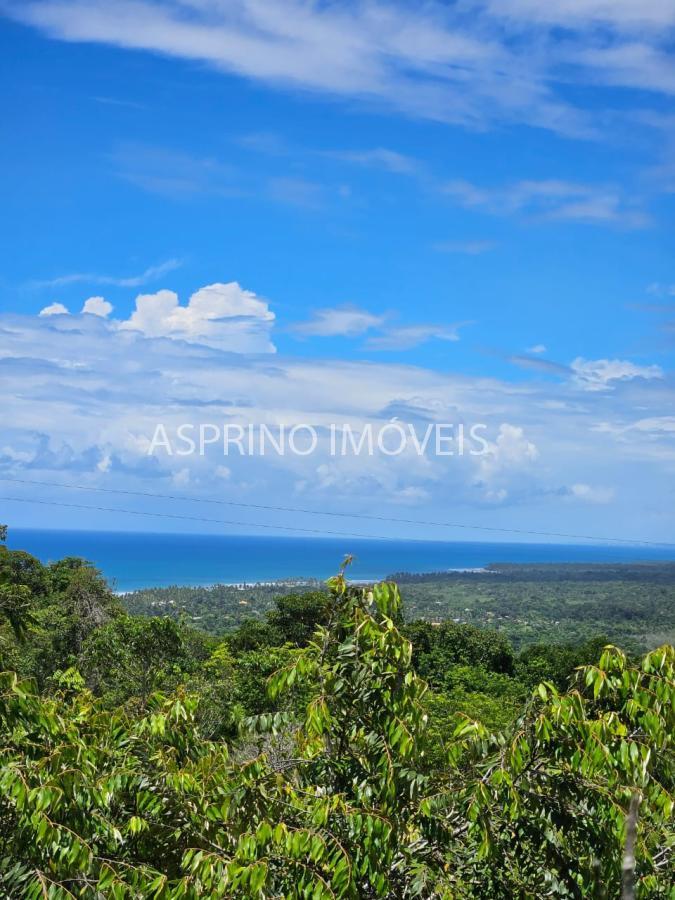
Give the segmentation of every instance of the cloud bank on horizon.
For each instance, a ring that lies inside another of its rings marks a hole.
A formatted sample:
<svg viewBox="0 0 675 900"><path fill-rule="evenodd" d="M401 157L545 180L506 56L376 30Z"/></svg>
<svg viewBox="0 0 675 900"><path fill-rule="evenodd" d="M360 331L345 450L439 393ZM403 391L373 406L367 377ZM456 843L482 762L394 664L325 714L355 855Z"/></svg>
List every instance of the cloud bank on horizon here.
<svg viewBox="0 0 675 900"><path fill-rule="evenodd" d="M396 515L403 505L414 518L462 520L505 527L675 541L675 280L672 232L675 194L675 0L460 0L453 2L251 0L0 0L0 50L14 81L2 102L4 119L14 124L0 147L4 218L0 226L0 368L3 377L0 476L176 494L174 511L195 514L190 496ZM202 457L147 453L157 422L174 431L182 424L312 425L323 435L337 421L362 432L389 422L415 425L485 423L488 454L450 459L432 454L334 458L321 446L309 457L225 458L214 443ZM44 509L49 523L128 526L133 518ZM63 491L16 486L22 496L64 498ZM35 522L35 512L16 506L4 518ZM422 529L419 537L461 536Z"/></svg>
<svg viewBox="0 0 675 900"><path fill-rule="evenodd" d="M241 502L301 500L322 509L380 510L394 515L403 506L453 510L453 517L482 510L483 521L526 527L532 516L558 530L580 520L601 530L608 509L621 511L669 481L673 465L675 378L657 366L616 359L576 359L558 366L555 381L543 379L540 372L520 383L434 371L416 365L285 357L272 353L275 318L268 302L235 283L208 285L194 292L184 306L169 289L137 297L135 310L127 320L114 319L111 305L100 296L87 299L79 313L47 307L38 316L0 314L0 344L6 423L0 448L0 476L184 494L189 496L219 497L222 484L230 498ZM187 422L195 435L200 427L308 425L325 435L334 423L348 425L355 434L392 422L423 431L435 423L484 424L488 451L484 455L386 454L334 456L323 441L311 456L242 455L213 441L200 456L150 450L158 423L171 435ZM369 329L387 325L362 311L325 309L307 326L356 339ZM613 531L654 540L673 513L668 505ZM189 501L170 508L195 513Z"/></svg>

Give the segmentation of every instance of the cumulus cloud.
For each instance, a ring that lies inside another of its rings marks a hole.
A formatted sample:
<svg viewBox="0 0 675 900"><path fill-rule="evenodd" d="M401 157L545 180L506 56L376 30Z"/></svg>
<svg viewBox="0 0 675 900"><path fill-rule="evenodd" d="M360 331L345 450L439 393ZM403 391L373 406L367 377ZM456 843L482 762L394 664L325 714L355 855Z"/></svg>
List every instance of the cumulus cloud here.
<svg viewBox="0 0 675 900"><path fill-rule="evenodd" d="M95 315L41 316L0 315L0 375L3 385L3 438L0 447L0 475L144 490L154 480L157 492L175 485L207 499L218 495L235 500L292 505L293 492L302 492L304 506L370 512L374 506L395 516L402 503L424 506L434 517L481 522L496 526L591 531L617 536L623 527L627 536L662 537L673 515L662 485L670 482L675 461L671 423L675 390L667 378L616 380L612 391L579 392L571 383L512 383L407 365L305 358L295 359L221 352L220 346L185 339L187 324L170 320L178 304L171 298L158 316L163 325L155 336ZM313 424L322 438L316 457L250 458L223 454L222 445L211 445L204 456L179 457L147 452L159 421L174 435L181 424L219 423ZM433 423L484 423L489 452L484 456L420 457L413 452L393 457L330 458L326 450L330 422L350 423L355 430L381 426L395 415L415 424L419 437ZM631 424L639 407L644 424L626 434L597 427L602 423ZM222 311L251 313L250 303L235 294ZM655 510L636 521L629 511L648 497ZM599 487L621 483L621 495L602 502ZM194 516L195 505L174 502L172 510ZM560 501L575 498L585 504L583 524L578 521L579 503ZM559 485L588 485L575 492ZM110 518L101 516L98 526L110 526ZM477 514L489 507L489 520Z"/></svg>
<svg viewBox="0 0 675 900"><path fill-rule="evenodd" d="M536 344L529 348L525 351L532 354L537 354L537 355L545 353L547 349L544 344Z"/></svg>
<svg viewBox="0 0 675 900"><path fill-rule="evenodd" d="M254 353L274 352L275 348L270 339L270 330L275 317L267 302L252 292L244 289L236 282L216 283L202 288L193 294L185 306L180 305L178 295L171 290L162 290L154 294L139 295L136 300L136 308L129 319L118 324L121 329L139 332L148 337L166 337L237 352Z"/></svg>
<svg viewBox="0 0 675 900"><path fill-rule="evenodd" d="M113 308L112 304L100 296L87 298L82 308L82 313L94 315L105 318L112 312Z"/></svg>
<svg viewBox="0 0 675 900"><path fill-rule="evenodd" d="M68 315L69 311L61 302L55 302L41 309L39 316Z"/></svg>
<svg viewBox="0 0 675 900"><path fill-rule="evenodd" d="M476 479L476 485L482 491L483 499L490 504L502 504L508 499L511 491L518 489L528 477L532 466L539 458L540 452L535 443L528 438L523 427L509 423L500 423L496 439L487 441L487 453L479 457L479 467Z"/></svg>
<svg viewBox="0 0 675 900"><path fill-rule="evenodd" d="M527 438L523 428L509 423L502 423L499 427L499 431L495 442L489 445L489 452L482 461L484 471L494 471L498 469L506 469L528 465L538 459L539 451L536 445Z"/></svg>

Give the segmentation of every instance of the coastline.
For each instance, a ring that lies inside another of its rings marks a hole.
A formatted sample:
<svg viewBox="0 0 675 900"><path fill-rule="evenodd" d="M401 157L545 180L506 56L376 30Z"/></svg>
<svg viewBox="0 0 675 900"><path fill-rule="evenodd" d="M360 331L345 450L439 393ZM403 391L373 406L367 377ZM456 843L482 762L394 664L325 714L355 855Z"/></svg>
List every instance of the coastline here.
<svg viewBox="0 0 675 900"><path fill-rule="evenodd" d="M27 551L45 563L72 556L86 559L99 569L114 591L122 596L134 591L168 587L190 587L206 590L222 584L231 588L256 585L272 588L279 583L287 584L313 582L319 584L335 574L348 554L354 559L347 573L353 583L378 581L399 574L445 573L486 578L489 565L607 564L669 561L673 559L673 548L643 548L596 545L446 541L422 542L402 539L385 542L369 539L324 538L319 539L268 536L97 532L90 533L10 528L8 542L9 548Z"/></svg>

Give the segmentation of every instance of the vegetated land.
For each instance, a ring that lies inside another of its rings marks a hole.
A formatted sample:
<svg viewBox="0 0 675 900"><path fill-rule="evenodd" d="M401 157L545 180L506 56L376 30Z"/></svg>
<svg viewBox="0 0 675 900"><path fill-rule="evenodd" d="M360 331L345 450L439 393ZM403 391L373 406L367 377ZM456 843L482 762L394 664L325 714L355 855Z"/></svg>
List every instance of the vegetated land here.
<svg viewBox="0 0 675 900"><path fill-rule="evenodd" d="M466 623L422 621L406 610L396 585L350 586L342 572L319 589L259 586L269 607L216 637L180 612L180 603L148 607L155 615L130 615L94 567L75 557L44 565L27 553L7 549L0 525L0 897L15 900L101 900L200 900L204 898L318 900L502 900L534 898L672 900L675 796L675 648L666 644L637 659L599 637L576 643L539 642L516 651L504 633ZM634 853L625 855L627 829L635 833ZM439 575L432 584L454 584L454 577ZM405 589L427 583L411 575Z"/></svg>
<svg viewBox="0 0 675 900"><path fill-rule="evenodd" d="M182 617L209 634L220 635L237 626L244 620L254 618L262 619L268 611L272 609L276 598L291 593L304 593L321 589L324 584L318 580L297 578L268 582L229 584L219 584L203 587L173 586L137 590L123 595L124 606L133 615Z"/></svg>
<svg viewBox="0 0 675 900"><path fill-rule="evenodd" d="M400 585L407 620L423 619L432 622L451 620L492 628L506 635L517 649L537 642L574 643L599 635L635 651L675 642L675 563L650 563L646 564L494 564L479 572L447 572L422 574L396 573L388 577ZM315 581L300 579L272 584L231 586L219 585L209 588L172 587L144 590L125 595L124 604L130 612L140 615L181 615L210 634L221 635L246 619L261 618L273 607L276 598L291 591L298 593L316 590L320 585Z"/></svg>

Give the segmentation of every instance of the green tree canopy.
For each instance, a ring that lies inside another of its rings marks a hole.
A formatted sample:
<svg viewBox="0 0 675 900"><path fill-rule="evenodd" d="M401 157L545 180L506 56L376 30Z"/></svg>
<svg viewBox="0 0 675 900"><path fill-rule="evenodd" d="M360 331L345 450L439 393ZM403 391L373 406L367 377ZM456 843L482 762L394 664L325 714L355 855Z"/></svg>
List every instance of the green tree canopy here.
<svg viewBox="0 0 675 900"><path fill-rule="evenodd" d="M146 628L122 616L98 627L86 640L88 655L100 679L119 664L130 679L141 681L142 708L112 708L94 697L77 671L67 669L54 679L56 694L40 694L32 683L7 672L0 679L0 887L11 898L261 898L442 898L459 900L620 897L627 811L634 808L637 896L669 899L673 881L673 794L675 790L675 649L664 645L634 664L618 648L606 647L595 666L582 667L572 688L563 692L550 682L538 685L514 724L494 731L462 714L447 722L443 764L429 772L424 765L429 691L412 666L413 646L398 628L401 601L396 586L384 583L369 589L350 586L342 575L332 580L326 618L305 648L278 648L277 671L267 680L271 709L249 720L245 743L208 739L198 700L179 686L166 696L154 690L182 659L180 626L168 619L148 620ZM211 668L226 685L238 663L224 650L206 656L197 676ZM464 664L488 672L486 658L503 667L497 641L487 657L480 653ZM264 741L246 754L245 748L255 734Z"/></svg>

